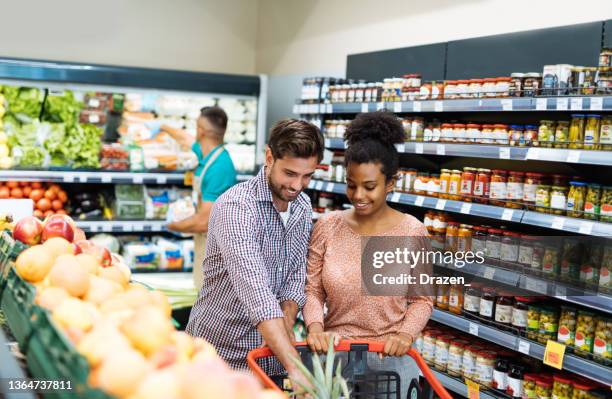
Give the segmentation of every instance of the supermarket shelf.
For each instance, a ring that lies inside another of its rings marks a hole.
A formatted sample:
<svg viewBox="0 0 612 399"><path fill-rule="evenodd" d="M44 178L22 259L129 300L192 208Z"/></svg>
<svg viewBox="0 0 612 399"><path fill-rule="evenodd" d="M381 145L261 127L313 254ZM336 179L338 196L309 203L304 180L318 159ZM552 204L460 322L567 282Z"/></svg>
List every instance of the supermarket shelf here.
<svg viewBox="0 0 612 399"><path fill-rule="evenodd" d="M558 162L612 166L612 151L573 150L553 148L501 146L496 145L440 143L428 142L408 142L396 145L399 153L454 156L512 160L522 161L529 160L536 160ZM344 141L338 138L326 138L325 143L326 147L333 150L341 150L346 148Z"/></svg>
<svg viewBox="0 0 612 399"><path fill-rule="evenodd" d="M450 200L441 199L411 194L396 192L390 195L389 202L434 209L438 210L472 215L515 222L520 222L522 217L523 211L494 206ZM342 183L327 182L320 180L311 180L308 188L320 191L339 194L345 194L346 184Z"/></svg>
<svg viewBox="0 0 612 399"><path fill-rule="evenodd" d="M511 270L495 266L488 264L466 263L464 267L458 268L452 265L437 264L434 266L450 270L457 271L489 280L506 285L543 295L551 296L564 301L591 308L600 311L612 313L612 296L607 293L593 291L550 280L545 278L529 275L520 272L520 269L515 270Z"/></svg>
<svg viewBox="0 0 612 399"><path fill-rule="evenodd" d="M467 398L468 394L467 386L464 382L459 379L454 378L446 374L431 368L431 370L434 375L446 389ZM510 396L504 395L495 395L493 391L479 391L479 399L492 399L507 398Z"/></svg>
<svg viewBox="0 0 612 399"><path fill-rule="evenodd" d="M101 221L77 221L76 222L77 227L81 228L84 232L93 233L100 232L119 233L124 232L128 233L132 232L136 233L141 232L160 232L165 231L165 225L168 223L164 220L143 220Z"/></svg>
<svg viewBox="0 0 612 399"><path fill-rule="evenodd" d="M522 353L537 359L542 360L544 355L545 346L535 342L518 337L510 333L499 330L485 325L476 321L469 320L460 316L434 309L431 319L437 322L497 344ZM566 353L563 360L563 369L575 373L604 384L608 386L612 386L612 370L609 368L594 362Z"/></svg>
<svg viewBox="0 0 612 399"><path fill-rule="evenodd" d="M612 223L600 222L561 216L557 216L553 215L530 211L525 211L523 216L522 223L524 224L542 227L569 232L595 236L608 237L612 237Z"/></svg>
<svg viewBox="0 0 612 399"><path fill-rule="evenodd" d="M389 102L364 103L304 104L294 104L293 114L352 114L377 111L382 109L386 109L395 113L446 112L497 112L502 111L506 112L519 111L607 111L612 110L612 96L592 96L586 97L567 96L561 97L512 98L494 99L468 99Z"/></svg>
<svg viewBox="0 0 612 399"><path fill-rule="evenodd" d="M159 173L137 172L118 172L96 171L83 172L73 171L24 170L4 170L0 176L0 180L46 181L70 183L122 183L127 184L131 183L136 184L183 184L184 180L184 173Z"/></svg>
<svg viewBox="0 0 612 399"><path fill-rule="evenodd" d="M193 290L194 288L192 274L188 272L155 272L153 273L133 273L132 276L133 281L145 284L155 289L180 290Z"/></svg>

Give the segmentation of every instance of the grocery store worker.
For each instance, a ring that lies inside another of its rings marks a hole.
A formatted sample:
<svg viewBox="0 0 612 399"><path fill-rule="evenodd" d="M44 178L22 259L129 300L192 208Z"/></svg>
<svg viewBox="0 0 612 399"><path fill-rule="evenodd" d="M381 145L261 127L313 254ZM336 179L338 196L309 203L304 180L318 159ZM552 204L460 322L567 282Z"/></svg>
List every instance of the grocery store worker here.
<svg viewBox="0 0 612 399"><path fill-rule="evenodd" d="M306 260L312 225L312 210L310 198L303 193L323 156L324 146L322 135L317 127L305 121L286 119L276 123L271 130L265 156L265 165L254 178L234 186L217 199L211 213L206 255L204 261L204 284L192 309L186 331L193 336L204 338L215 346L220 356L234 369L247 369L246 357L249 351L266 343L292 378L302 378L289 356L298 356L292 344L294 338L293 327L297 314L305 302L304 290L306 271ZM283 370L277 362L269 361L262 366L269 375L280 375Z"/></svg>
<svg viewBox="0 0 612 399"><path fill-rule="evenodd" d="M384 354L390 356L404 356L427 323L432 313L433 303L431 296L370 296L361 294L361 238L371 236L414 237L425 242L428 234L424 225L414 217L391 208L387 202L387 194L393 190L399 162L399 157L394 144L404 142L404 131L401 124L393 114L385 112L359 114L348 127L344 138L348 145L345 155L346 178L347 182L346 195L354 208L346 210L330 212L317 221L314 227L309 250L306 290L306 302L303 313L308 332L307 342L313 351L326 351L330 337L348 339L364 339L384 342ZM408 356L385 358L383 362L376 356L370 356L367 363L370 367L396 371L401 375L402 398L406 397L410 379L418 377L418 369L415 362ZM329 312L323 312L326 305Z"/></svg>
<svg viewBox="0 0 612 399"><path fill-rule="evenodd" d="M195 139L186 131L163 125L160 129L167 132L184 148L190 148L196 155L198 159L198 165L194 173L193 184L194 192L197 196L197 210L194 215L183 220L170 223L166 227L170 230L183 233L192 233L194 237L194 259L193 270L194 286L199 290L202 285L203 274L202 269L206 245L206 239L209 228L209 218L213 204L224 192L236 183L236 170L228 152L223 145L228 119L224 110L216 106L202 108L198 119Z"/></svg>

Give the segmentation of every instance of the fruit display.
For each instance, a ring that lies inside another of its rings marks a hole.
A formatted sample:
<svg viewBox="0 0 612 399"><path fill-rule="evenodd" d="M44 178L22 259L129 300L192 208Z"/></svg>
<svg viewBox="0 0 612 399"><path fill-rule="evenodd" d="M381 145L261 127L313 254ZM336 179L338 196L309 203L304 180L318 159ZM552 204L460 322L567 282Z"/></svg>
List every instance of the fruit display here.
<svg viewBox="0 0 612 399"><path fill-rule="evenodd" d="M41 219L53 214L67 214L68 200L68 195L59 184L52 184L40 182L26 182L8 181L6 182L0 182L0 199L31 199L34 203L34 215Z"/></svg>
<svg viewBox="0 0 612 399"><path fill-rule="evenodd" d="M44 224L34 217L19 220L15 228L15 238L31 246L19 254L13 267L21 278L36 288L34 303L47 311L56 327L60 329L77 352L85 358L90 368L88 382L91 387L99 389L115 398L154 399L221 397L226 398L280 398L284 396L263 389L253 376L233 371L217 356L214 348L204 340L176 330L171 321L171 306L166 296L160 292L149 290L140 284L131 282L131 274L122 257L79 237L73 222L68 216L51 216Z"/></svg>

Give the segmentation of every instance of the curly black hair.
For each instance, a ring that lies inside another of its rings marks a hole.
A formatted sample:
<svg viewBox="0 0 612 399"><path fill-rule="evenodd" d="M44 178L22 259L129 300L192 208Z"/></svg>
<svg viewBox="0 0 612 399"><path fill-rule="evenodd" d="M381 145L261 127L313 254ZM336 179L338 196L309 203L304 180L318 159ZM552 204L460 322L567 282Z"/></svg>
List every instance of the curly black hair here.
<svg viewBox="0 0 612 399"><path fill-rule="evenodd" d="M405 140L405 135L403 127L400 121L394 114L384 111L376 111L378 112L365 113L359 114L349 125L345 133L344 138L347 144L347 149L345 153L345 167L352 163L362 164L365 163L380 163L387 182L396 176L399 168L399 156L394 144L403 143Z"/></svg>

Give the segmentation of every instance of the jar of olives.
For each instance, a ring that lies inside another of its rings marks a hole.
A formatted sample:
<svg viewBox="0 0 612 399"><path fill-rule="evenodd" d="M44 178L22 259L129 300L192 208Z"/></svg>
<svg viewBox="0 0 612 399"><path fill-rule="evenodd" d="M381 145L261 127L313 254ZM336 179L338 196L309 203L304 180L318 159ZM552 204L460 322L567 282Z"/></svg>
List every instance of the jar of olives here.
<svg viewBox="0 0 612 399"><path fill-rule="evenodd" d="M552 398L555 399L571 399L572 395L572 380L564 375L560 374L555 374L553 378L553 383Z"/></svg>
<svg viewBox="0 0 612 399"><path fill-rule="evenodd" d="M547 242L544 247L544 255L542 261L542 274L550 276L558 276L560 269L560 254L559 247L557 243L551 240L551 242Z"/></svg>
<svg viewBox="0 0 612 399"><path fill-rule="evenodd" d="M589 392L597 388L597 385L589 381L583 380L585 381L579 380L573 382L572 399L589 399Z"/></svg>
<svg viewBox="0 0 612 399"><path fill-rule="evenodd" d="M575 338L575 343L576 353L583 356L587 356L593 352L593 343L595 331L596 316L593 312L585 310L580 310L577 314L577 322Z"/></svg>
<svg viewBox="0 0 612 399"><path fill-rule="evenodd" d="M539 127L537 141L533 142L534 146L546 147L549 148L553 147L555 136L555 122L548 120L542 120Z"/></svg>
<svg viewBox="0 0 612 399"><path fill-rule="evenodd" d="M527 333L527 337L532 340L537 340L539 332L540 326L540 319L542 308L538 305L534 304L530 304L528 307L528 318Z"/></svg>
<svg viewBox="0 0 612 399"><path fill-rule="evenodd" d="M559 121L556 126L554 140L554 148L568 148L569 125L569 121Z"/></svg>
<svg viewBox="0 0 612 399"><path fill-rule="evenodd" d="M603 186L603 191L600 203L601 204L600 213L601 215L600 220L604 222L612 222L612 186Z"/></svg>
<svg viewBox="0 0 612 399"><path fill-rule="evenodd" d="M523 398L532 399L537 399L536 388L537 374L528 373L524 375L523 384Z"/></svg>
<svg viewBox="0 0 612 399"><path fill-rule="evenodd" d="M536 190L535 206L535 210L539 212L546 213L550 213L551 195L551 186L546 184L539 184Z"/></svg>
<svg viewBox="0 0 612 399"><path fill-rule="evenodd" d="M608 365L611 363L612 357L612 318L603 316L599 318L598 317L595 329L595 335L593 347L593 352L595 361Z"/></svg>
<svg viewBox="0 0 612 399"><path fill-rule="evenodd" d="M600 214L600 204L602 189L601 185L597 184L589 184L587 190L586 196L584 204L584 218L594 220L598 219Z"/></svg>
<svg viewBox="0 0 612 399"><path fill-rule="evenodd" d="M552 395L553 381L549 376L542 375L537 378L536 383L536 395L537 399L551 399Z"/></svg>
<svg viewBox="0 0 612 399"><path fill-rule="evenodd" d="M538 343L546 344L548 340L556 340L558 332L559 315L557 309L553 307L547 306L542 307L539 322Z"/></svg>
<svg viewBox="0 0 612 399"><path fill-rule="evenodd" d="M557 341L567 346L574 346L574 338L575 338L577 310L575 308L568 306L561 306L561 313L559 321L559 326L557 338Z"/></svg>

